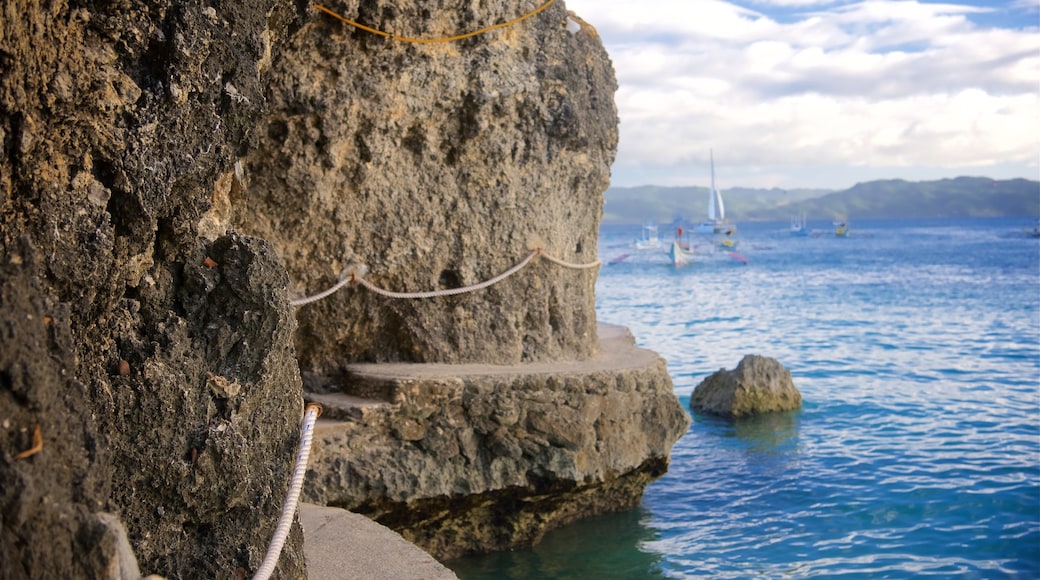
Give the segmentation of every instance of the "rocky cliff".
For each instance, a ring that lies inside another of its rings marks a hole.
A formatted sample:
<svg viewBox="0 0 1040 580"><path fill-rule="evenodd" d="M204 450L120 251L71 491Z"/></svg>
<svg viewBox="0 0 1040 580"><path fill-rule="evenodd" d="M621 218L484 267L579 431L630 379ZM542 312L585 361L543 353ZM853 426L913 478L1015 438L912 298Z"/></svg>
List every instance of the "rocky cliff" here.
<svg viewBox="0 0 1040 580"><path fill-rule="evenodd" d="M391 291L411 292L458 288L487 280L518 262L534 245L575 264L594 262L602 200L618 141L613 69L599 39L591 33L567 31L565 6L561 1L517 24L457 41L421 44L380 37L324 15L303 26L274 68L268 94L271 108L257 148L246 157L241 187L230 194L228 219L236 228L270 240L282 256L299 296L332 286L349 264L365 264L370 281ZM329 373L356 361L483 362L510 364L522 361L587 357L595 350L594 272L565 271L544 262L480 294L425 300L391 300L362 291L344 291L298 311L297 351L304 370ZM436 7L419 0L348 3L341 15L407 37L442 38L523 16L543 3L440 1Z"/></svg>
<svg viewBox="0 0 1040 580"><path fill-rule="evenodd" d="M119 530L124 524L142 571L177 577L233 577L238 569L251 574L262 559L285 494L302 412L301 384L292 343L295 322L287 300L288 277L272 247L264 241L232 234L206 240L198 225L222 174L232 173L236 156L250 148L272 59L301 17L293 3L277 0L248 0L226 4L130 0L108 4L13 0L0 7L0 317L0 578L102 578L118 560ZM279 567L284 576L303 575L302 537L297 525ZM31 448L37 425L43 450L19 460L18 453Z"/></svg>
<svg viewBox="0 0 1040 580"><path fill-rule="evenodd" d="M354 285L315 303L293 308L289 300L327 288L352 264L366 267L365 281L398 292L454 289L487 280L537 250L575 264L593 264L602 202L617 141L613 72L593 29L567 26L563 2L347 1L335 6L340 15L395 35L377 36L299 3L282 0L120 2L108 4L11 1L0 7L0 514L0 577L99 577L121 567L178 578L252 575L262 558L286 490L304 400L300 367L314 389L349 391L357 365L396 362L523 366L522 380L455 378L449 391L384 390L379 422L333 427L345 449L320 441L310 492L313 498L356 507L410 531L412 539L446 556L461 550L428 539L450 528L466 550L518 546L575 517L630 505L665 467L670 446L687 425L662 364L652 357L639 372L612 370L555 378L554 366L602 362L594 309L595 269L575 269L537 257L511 278L477 293L418 300L385 297ZM497 518L460 512L457 522L438 528L427 521L439 506L481 506L488 500L535 524L509 532ZM295 525L278 567L283 577L304 576L301 529ZM444 44L403 43L399 37L436 38L522 17L516 24ZM408 445L379 462L348 451L367 441ZM417 471L430 485L384 486L378 478L414 478ZM368 470L363 490L343 476L359 465Z"/></svg>

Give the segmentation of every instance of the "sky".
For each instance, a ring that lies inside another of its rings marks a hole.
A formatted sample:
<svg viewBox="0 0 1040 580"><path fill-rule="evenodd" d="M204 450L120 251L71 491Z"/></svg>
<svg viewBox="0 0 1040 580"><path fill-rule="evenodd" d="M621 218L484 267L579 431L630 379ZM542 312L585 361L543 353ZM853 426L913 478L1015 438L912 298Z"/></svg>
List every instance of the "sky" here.
<svg viewBox="0 0 1040 580"><path fill-rule="evenodd" d="M564 0L568 8L596 28L613 63L619 86L615 96L620 121L618 154L612 169L612 186L707 186L710 181L709 155L713 151L717 187L846 189L860 182L882 179L931 180L963 175L1040 180L1040 0L852 0Z"/></svg>

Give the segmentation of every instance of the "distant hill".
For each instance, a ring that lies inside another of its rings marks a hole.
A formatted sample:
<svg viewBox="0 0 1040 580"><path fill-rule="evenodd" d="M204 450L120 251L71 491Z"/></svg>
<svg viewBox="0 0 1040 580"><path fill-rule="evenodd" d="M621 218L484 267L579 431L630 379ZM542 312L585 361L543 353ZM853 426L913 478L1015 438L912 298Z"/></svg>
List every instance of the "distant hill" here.
<svg viewBox="0 0 1040 580"><path fill-rule="evenodd" d="M846 190L797 189L793 190L772 189L731 188L722 190L727 217L734 221L782 221L803 213L810 219L846 216L850 219L946 218L1015 216L1036 217L1040 214L1040 181L1021 179L1001 180L979 177L959 177L934 181L912 182L901 180L882 180L860 183ZM677 219L699 221L706 217L709 190L704 187L675 187L642 186L609 188L604 195L606 202L603 224L639 224L651 219L659 223L670 223Z"/></svg>

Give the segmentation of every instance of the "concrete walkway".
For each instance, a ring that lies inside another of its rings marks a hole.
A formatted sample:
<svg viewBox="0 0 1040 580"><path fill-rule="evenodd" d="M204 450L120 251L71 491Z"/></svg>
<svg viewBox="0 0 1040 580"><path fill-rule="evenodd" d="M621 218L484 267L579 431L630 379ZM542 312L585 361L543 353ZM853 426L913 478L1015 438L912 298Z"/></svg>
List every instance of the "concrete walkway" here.
<svg viewBox="0 0 1040 580"><path fill-rule="evenodd" d="M427 553L407 541L395 532L361 515L341 509L300 503L300 519L304 532L304 549L309 579L317 580L457 580L457 576Z"/></svg>
<svg viewBox="0 0 1040 580"><path fill-rule="evenodd" d="M444 363L352 363L344 366L352 381L380 379L391 380L449 377L523 375L538 375L542 374L560 376L573 374L584 375L599 372L614 372L620 370L655 366L659 357L658 353L636 346L635 339L628 327L599 322L597 328L599 351L593 356L587 359L571 361L525 362L514 365L497 365L477 363L450 364Z"/></svg>

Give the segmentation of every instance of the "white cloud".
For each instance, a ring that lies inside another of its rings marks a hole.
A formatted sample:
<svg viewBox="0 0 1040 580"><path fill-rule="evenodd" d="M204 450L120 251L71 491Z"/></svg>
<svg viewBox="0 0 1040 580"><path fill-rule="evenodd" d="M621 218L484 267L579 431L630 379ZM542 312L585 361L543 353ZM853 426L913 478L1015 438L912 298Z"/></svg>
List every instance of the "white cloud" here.
<svg viewBox="0 0 1040 580"><path fill-rule="evenodd" d="M911 1L820 2L792 0L751 3L755 10L720 1L644 0L638 3L571 0L566 4L598 28L615 66L620 86L616 98L621 119L621 141L614 173L616 184L663 183L704 183L708 148L716 149L716 165L728 167L730 185L798 187L803 185L849 187L833 168L853 167L857 176L869 175L868 169L877 168L875 179L889 178L896 167L909 179L919 167L922 178L935 178L936 170L959 176L968 168L1005 172L992 177L1040 177L1040 38L1035 29L980 28L967 18L985 8ZM776 12L776 6L799 6L801 12ZM820 183L825 173L834 183Z"/></svg>

